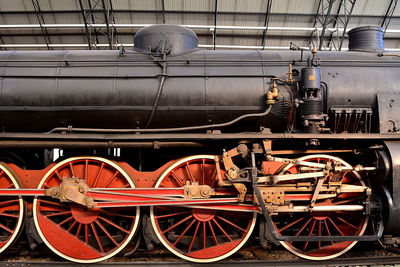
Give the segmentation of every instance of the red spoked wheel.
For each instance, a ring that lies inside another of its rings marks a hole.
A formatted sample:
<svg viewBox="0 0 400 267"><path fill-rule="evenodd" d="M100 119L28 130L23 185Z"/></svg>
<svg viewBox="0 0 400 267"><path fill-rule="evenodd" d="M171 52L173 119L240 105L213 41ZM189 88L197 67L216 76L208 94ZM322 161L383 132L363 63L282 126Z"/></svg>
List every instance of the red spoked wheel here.
<svg viewBox="0 0 400 267"><path fill-rule="evenodd" d="M6 250L17 238L23 225L25 208L25 205L22 197L14 196L0 196L0 253ZM5 163L0 163L0 189L16 189L20 188L19 182L17 177L13 173L6 165Z"/></svg>
<svg viewBox="0 0 400 267"><path fill-rule="evenodd" d="M363 211L357 210L352 211L317 211L309 213L283 213L272 216L273 221L278 234L288 236L355 236L362 236L368 223L368 216L363 214ZM296 255L303 258L314 260L327 260L341 255L351 249L358 241L333 242L331 241L314 241L304 242L294 241L292 242L280 242L284 247ZM339 193L336 197L317 201L315 206L322 205L362 205L362 202L365 197L365 193L356 192L350 193ZM333 179L340 180L344 185L365 185L358 173L353 171L339 173L341 174ZM299 160L321 163L332 161L338 162L343 166L350 167L350 165L341 159L330 155L312 155L299 158ZM288 165L281 173L298 173L299 165ZM326 184L333 178L332 175L323 182ZM299 205L308 205L309 203L295 203Z"/></svg>
<svg viewBox="0 0 400 267"><path fill-rule="evenodd" d="M178 207L157 206L150 209L150 214L153 227L158 237L164 246L174 254L188 261L203 263L218 261L231 255L240 249L249 238L256 223L257 214L253 213L224 211L208 209L201 209ZM218 187L218 181L217 170L214 156L208 155L196 155L179 160L170 166L161 176L156 185L156 188L171 188L182 187L188 182L197 182L201 185L208 185L213 188ZM223 170L221 171L222 178L224 176Z"/></svg>
<svg viewBox="0 0 400 267"><path fill-rule="evenodd" d="M133 207L106 209L91 209L72 203L61 203L56 199L36 197L33 204L34 221L38 233L49 248L58 255L68 260L80 263L92 263L105 260L119 253L129 242L137 230L139 222L139 207ZM89 188L134 188L134 184L127 173L113 161L97 157L76 157L67 159L55 165L43 178L38 188L48 188L59 185L63 178L77 178L84 179Z"/></svg>

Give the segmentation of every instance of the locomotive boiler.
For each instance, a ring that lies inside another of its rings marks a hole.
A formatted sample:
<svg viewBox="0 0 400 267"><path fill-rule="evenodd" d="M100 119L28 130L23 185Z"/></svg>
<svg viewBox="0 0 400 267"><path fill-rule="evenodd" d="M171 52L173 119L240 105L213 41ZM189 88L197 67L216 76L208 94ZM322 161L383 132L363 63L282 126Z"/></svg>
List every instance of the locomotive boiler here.
<svg viewBox="0 0 400 267"><path fill-rule="evenodd" d="M342 52L307 50L296 47L289 51L199 50L197 35L187 28L174 25L152 25L135 33L135 51L127 51L122 47L117 51L0 51L1 85L0 110L0 159L0 253L16 242L24 226L30 248L45 245L62 258L81 263L99 262L136 247L142 235L147 250L161 244L180 258L195 262L214 262L230 256L248 242L268 249L270 244L281 245L299 257L314 260L330 259L344 254L358 242L381 242L388 245L397 244L400 231L397 221L399 215L400 135L399 55L384 50L382 29L368 26L352 29L349 33L349 51ZM55 148L63 151L62 156L53 162Z"/></svg>

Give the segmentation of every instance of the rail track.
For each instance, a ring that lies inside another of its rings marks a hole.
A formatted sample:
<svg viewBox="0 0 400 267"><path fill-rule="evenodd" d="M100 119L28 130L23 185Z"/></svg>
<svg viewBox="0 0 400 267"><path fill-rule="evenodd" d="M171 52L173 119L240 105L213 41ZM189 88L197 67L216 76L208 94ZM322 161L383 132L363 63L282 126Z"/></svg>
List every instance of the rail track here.
<svg viewBox="0 0 400 267"><path fill-rule="evenodd" d="M312 261L301 259L295 256L282 248L263 249L257 246L245 247L241 250L225 260L207 265L208 266L293 266L381 266L397 266L400 262L400 248L383 249L376 245L371 245L371 243L363 243L358 245L352 250L343 256L325 261ZM151 266L155 265L162 266L178 266L180 267L193 266L194 264L176 257L164 248L156 248L150 251L139 248L134 254L134 256L128 257L121 255L99 263L93 264L77 264L61 260L43 245L32 251L28 251L28 243L25 241L19 241L16 245L0 258L0 266L14 267L57 266L65 267L68 266L111 266L115 267L120 266Z"/></svg>

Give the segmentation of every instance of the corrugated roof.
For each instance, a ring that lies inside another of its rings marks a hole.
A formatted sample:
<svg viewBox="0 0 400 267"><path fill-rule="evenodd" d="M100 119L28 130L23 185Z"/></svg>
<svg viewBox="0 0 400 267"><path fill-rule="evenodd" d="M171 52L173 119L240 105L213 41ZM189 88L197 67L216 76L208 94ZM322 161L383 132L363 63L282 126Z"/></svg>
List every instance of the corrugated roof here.
<svg viewBox="0 0 400 267"><path fill-rule="evenodd" d="M259 27L264 26L268 0L104 0L106 2L111 1L115 23L120 24L156 24L164 22L170 24L193 25L209 25L212 29L214 25L215 13L215 1L218 1L216 26ZM266 36L266 46L288 46L291 41L301 46L307 46L311 35L310 30L289 30L289 28L300 27L313 28L316 15L320 1L326 5L329 0L272 0L272 4L269 18L269 27L287 27L283 30L269 29ZM38 24L39 21L32 2L37 1L42 11L43 23L48 24L84 24L84 19L79 0L0 0L0 24L5 25L32 24ZM380 26L384 18L391 0L357 0L353 10L353 15L349 21L349 28L366 25ZM261 46L264 31L260 29L216 29L216 45L251 46ZM42 29L38 28L0 28L0 35L4 44L46 44ZM87 44L86 32L84 27L73 27L69 28L47 28L51 44ZM132 43L133 35L139 28L117 28L118 43ZM199 36L200 43L206 45L213 44L213 30L207 29L194 29ZM386 32L386 47L399 48L400 32ZM105 23L104 14L97 4L98 0L81 0L84 4L89 1L93 4L95 12L95 23ZM400 30L400 6L394 10L388 29L393 30ZM336 0L331 13L336 14L340 5L341 0ZM103 33L105 27L97 28ZM165 12L162 12L164 2ZM102 36L101 41L107 40ZM351 1L346 0L347 4Z"/></svg>

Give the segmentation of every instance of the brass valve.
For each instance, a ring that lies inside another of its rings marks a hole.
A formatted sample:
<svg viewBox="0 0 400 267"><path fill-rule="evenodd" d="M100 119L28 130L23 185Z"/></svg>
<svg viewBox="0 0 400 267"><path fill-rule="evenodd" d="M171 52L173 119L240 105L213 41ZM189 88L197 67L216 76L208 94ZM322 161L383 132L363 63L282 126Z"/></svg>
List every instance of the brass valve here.
<svg viewBox="0 0 400 267"><path fill-rule="evenodd" d="M288 84L293 84L295 82L293 78L293 71L292 64L289 64L289 69L287 73L286 73L288 76L288 78L284 81Z"/></svg>
<svg viewBox="0 0 400 267"><path fill-rule="evenodd" d="M278 86L276 82L279 79L275 78L271 78L272 84L272 88L271 90L267 92L267 104L271 104L269 105L275 104L277 100L279 95L279 91Z"/></svg>

